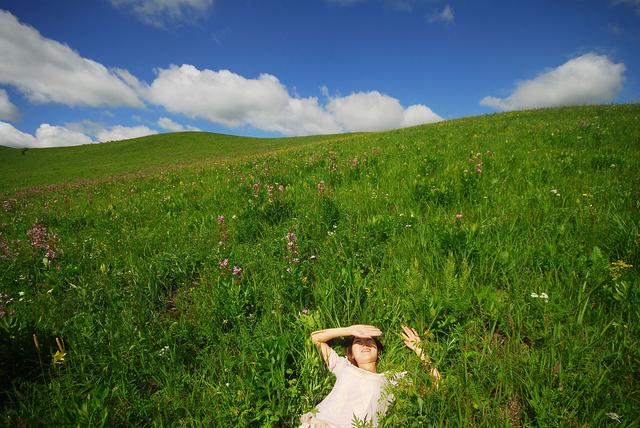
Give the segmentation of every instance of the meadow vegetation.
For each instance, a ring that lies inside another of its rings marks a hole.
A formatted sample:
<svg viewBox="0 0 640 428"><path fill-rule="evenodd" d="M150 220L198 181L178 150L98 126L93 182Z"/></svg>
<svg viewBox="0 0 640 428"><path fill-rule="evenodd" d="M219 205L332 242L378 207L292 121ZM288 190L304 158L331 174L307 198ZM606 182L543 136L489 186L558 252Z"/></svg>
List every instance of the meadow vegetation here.
<svg viewBox="0 0 640 428"><path fill-rule="evenodd" d="M0 424L7 426L83 426L122 425L185 426L292 426L330 391L333 381L308 337L313 330L361 323L376 325L384 331L380 370L408 370L411 381L395 390L396 400L384 420L383 426L595 426L640 424L640 105L612 105L526 111L475 117L386 132L310 138L286 152L258 154L247 143L237 150L243 159L164 169L165 163L138 145L126 162L158 165L158 170L140 176L35 192L14 193L21 187L59 183L60 174L31 179L37 172L30 168L16 169L3 185L0 212ZM413 325L426 340L428 353L445 378L437 390L414 354L402 345L400 324ZM2 170L11 170L6 152L0 152ZM80 155L106 147L73 148ZM49 162L63 173L69 164ZM208 160L204 148L197 160Z"/></svg>

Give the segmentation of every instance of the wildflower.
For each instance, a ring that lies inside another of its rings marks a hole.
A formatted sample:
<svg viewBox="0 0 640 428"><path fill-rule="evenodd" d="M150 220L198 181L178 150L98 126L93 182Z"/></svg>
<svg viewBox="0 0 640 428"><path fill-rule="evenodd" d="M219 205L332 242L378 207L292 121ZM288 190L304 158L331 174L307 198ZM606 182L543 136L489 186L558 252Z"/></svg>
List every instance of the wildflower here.
<svg viewBox="0 0 640 428"><path fill-rule="evenodd" d="M558 190L556 189L551 189L550 192L555 195L558 196L560 196L560 194Z"/></svg>
<svg viewBox="0 0 640 428"><path fill-rule="evenodd" d="M459 212L455 214L455 220L457 221L461 221L463 217L462 213Z"/></svg>
<svg viewBox="0 0 640 428"><path fill-rule="evenodd" d="M549 298L547 294L543 292L544 293L537 294L539 293L532 292L530 296L533 298L538 298L543 300L546 302L547 302Z"/></svg>
<svg viewBox="0 0 640 428"><path fill-rule="evenodd" d="M30 239L30 242L33 248L43 249L47 247L46 242L47 229L40 222L36 222L32 227L27 233L27 235Z"/></svg>
<svg viewBox="0 0 640 428"><path fill-rule="evenodd" d="M610 274L612 278L614 281L620 278L623 274L626 269L630 269L634 266L630 264L628 264L622 260L617 260L619 261L612 262L609 268Z"/></svg>
<svg viewBox="0 0 640 428"><path fill-rule="evenodd" d="M317 187L318 194L322 196L324 193L325 189L325 185L324 181L321 180L318 184Z"/></svg>
<svg viewBox="0 0 640 428"><path fill-rule="evenodd" d="M65 360L66 352L56 351L53 355L52 360L54 365L55 364L63 364Z"/></svg>
<svg viewBox="0 0 640 428"><path fill-rule="evenodd" d="M57 351L53 354L52 359L53 364L56 365L60 365L64 363L66 355L67 355L66 351L65 351L63 342L57 337L56 338Z"/></svg>
<svg viewBox="0 0 640 428"><path fill-rule="evenodd" d="M225 223L225 219L224 215L219 215L217 218L217 223L221 225Z"/></svg>
<svg viewBox="0 0 640 428"><path fill-rule="evenodd" d="M6 211L4 212L8 212L12 211L17 201L15 200L17 199L10 199L3 201L3 209Z"/></svg>
<svg viewBox="0 0 640 428"><path fill-rule="evenodd" d="M166 354L169 350L169 346L167 346L169 345L165 346L161 349L158 352L159 355L162 355Z"/></svg>
<svg viewBox="0 0 640 428"><path fill-rule="evenodd" d="M225 259L219 262L219 267L221 270L225 270L228 269L229 265L229 260L225 258Z"/></svg>
<svg viewBox="0 0 640 428"><path fill-rule="evenodd" d="M236 266L234 266L232 271L232 275L237 276L241 275L243 271L243 268Z"/></svg>
<svg viewBox="0 0 640 428"><path fill-rule="evenodd" d="M254 198L258 198L259 194L260 183L257 182L253 184L253 196Z"/></svg>
<svg viewBox="0 0 640 428"><path fill-rule="evenodd" d="M606 412L606 416L615 421L619 423L623 422L621 420L622 416L617 414L617 413L612 412L608 412L607 414Z"/></svg>
<svg viewBox="0 0 640 428"><path fill-rule="evenodd" d="M14 258L14 254L9 247L8 243L6 242L4 238L0 235L0 260L9 260Z"/></svg>
<svg viewBox="0 0 640 428"><path fill-rule="evenodd" d="M301 316L308 316L310 312L308 308L304 308L300 313Z"/></svg>

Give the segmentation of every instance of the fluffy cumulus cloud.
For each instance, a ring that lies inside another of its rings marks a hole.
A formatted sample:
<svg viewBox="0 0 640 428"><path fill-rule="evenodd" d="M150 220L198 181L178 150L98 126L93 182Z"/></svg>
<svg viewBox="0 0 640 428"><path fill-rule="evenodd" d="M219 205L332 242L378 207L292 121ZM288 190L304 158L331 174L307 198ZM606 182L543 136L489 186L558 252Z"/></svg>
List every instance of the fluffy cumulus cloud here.
<svg viewBox="0 0 640 428"><path fill-rule="evenodd" d="M614 63L605 56L589 53L573 59L552 70L545 72L530 80L519 82L514 90L508 97L502 98L488 96L479 101L482 105L505 111L529 108L533 108L591 104L612 101L621 90L624 78L625 65L621 63Z"/></svg>
<svg viewBox="0 0 640 428"><path fill-rule="evenodd" d="M425 106L417 105L404 109L397 99L375 92L357 93L344 97L331 97L326 105L321 105L316 97L302 98L291 96L285 86L274 75L264 74L255 79L249 79L227 70L215 71L206 69L200 70L191 65L182 65L159 70L157 77L145 91L150 102L163 106L167 111L193 118L200 118L232 128L248 125L263 130L291 135L336 133L344 131L381 130L437 121L442 119Z"/></svg>
<svg viewBox="0 0 640 428"><path fill-rule="evenodd" d="M17 129L10 124L5 122L0 121L0 145L4 146L17 148L30 147L36 147L36 141L35 137L27 133L22 132Z"/></svg>
<svg viewBox="0 0 640 428"><path fill-rule="evenodd" d="M73 146L93 143L93 140L88 136L82 133L71 130L61 126L55 126L45 123L40 125L36 132L35 138L37 142L37 147L50 147Z"/></svg>
<svg viewBox="0 0 640 428"><path fill-rule="evenodd" d="M0 88L0 120L7 120L12 121L16 120L19 116L19 111L15 105L11 102L8 95L6 91Z"/></svg>
<svg viewBox="0 0 640 428"><path fill-rule="evenodd" d="M119 125L99 131L95 135L99 142L113 141L117 141L135 138L150 135L157 134L157 131L141 125L140 126L128 127Z"/></svg>
<svg viewBox="0 0 640 428"><path fill-rule="evenodd" d="M169 25L180 25L194 20L206 15L214 4L214 0L111 0L111 4L114 6L132 13L144 23L157 27L165 27Z"/></svg>
<svg viewBox="0 0 640 428"><path fill-rule="evenodd" d="M341 130L348 131L378 131L439 121L443 119L437 115L424 105L413 105L406 109L402 106L398 100L375 91L355 93L348 96L331 98L326 108L340 125Z"/></svg>
<svg viewBox="0 0 640 428"><path fill-rule="evenodd" d="M65 126L56 126L45 123L41 124L33 135L20 131L9 123L0 121L0 145L15 148L38 148L74 146L109 141L115 141L156 134L156 131L145 126L128 127L119 125L108 128L98 127L96 123L90 122L81 122L69 124Z"/></svg>
<svg viewBox="0 0 640 428"><path fill-rule="evenodd" d="M70 146L93 143L92 139L83 133L71 130L64 127L55 126L45 123L41 124L36 131L35 136L18 130L10 124L5 122L0 122L0 145L17 148L38 148L53 147Z"/></svg>
<svg viewBox="0 0 640 428"><path fill-rule="evenodd" d="M56 41L42 37L36 29L20 23L12 14L0 10L0 83L14 86L24 93L31 102L40 103L54 102L74 106L119 106L142 107L143 103L129 85L116 74L99 63L83 57L69 47Z"/></svg>

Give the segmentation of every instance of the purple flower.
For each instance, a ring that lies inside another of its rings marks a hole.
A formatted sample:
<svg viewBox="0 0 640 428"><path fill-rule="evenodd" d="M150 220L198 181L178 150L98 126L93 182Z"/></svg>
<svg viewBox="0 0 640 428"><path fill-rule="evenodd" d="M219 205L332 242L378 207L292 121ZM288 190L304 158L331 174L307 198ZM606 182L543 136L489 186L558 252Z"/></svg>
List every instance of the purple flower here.
<svg viewBox="0 0 640 428"><path fill-rule="evenodd" d="M225 219L224 215L219 215L217 218L217 219L218 224L222 224L221 225L225 223Z"/></svg>
<svg viewBox="0 0 640 428"><path fill-rule="evenodd" d="M294 232L291 231L287 233L286 238L289 243L293 243L297 241L297 237Z"/></svg>
<svg viewBox="0 0 640 428"><path fill-rule="evenodd" d="M236 266L234 266L232 272L232 273L234 276L238 276L242 274L243 270L243 268Z"/></svg>
<svg viewBox="0 0 640 428"><path fill-rule="evenodd" d="M46 228L40 222L36 222L33 226L27 233L27 235L30 239L32 247L40 249L44 249L47 248L46 238L47 232Z"/></svg>

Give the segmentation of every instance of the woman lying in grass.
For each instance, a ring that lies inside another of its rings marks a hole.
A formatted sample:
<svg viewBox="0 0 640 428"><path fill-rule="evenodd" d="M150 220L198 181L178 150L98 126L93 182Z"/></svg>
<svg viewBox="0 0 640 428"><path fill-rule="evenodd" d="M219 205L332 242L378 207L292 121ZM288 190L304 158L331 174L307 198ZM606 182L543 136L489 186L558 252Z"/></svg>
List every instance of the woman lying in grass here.
<svg viewBox="0 0 640 428"><path fill-rule="evenodd" d="M368 325L353 325L345 328L333 328L313 332L310 337L321 353L328 368L336 377L336 383L327 397L316 407L317 411L304 414L301 418L300 428L334 428L351 427L353 422L366 423L370 426L376 427L394 397L388 392L388 384L395 385L407 372L393 374L377 373L377 362L382 347L378 338L382 333L378 328ZM402 336L406 345L417 354L419 358L429 366L430 360L421 347L421 340L415 329L403 325ZM347 337L346 357L341 357L326 343L332 339L343 336ZM436 368L430 368L430 374L436 385L441 377Z"/></svg>

